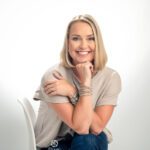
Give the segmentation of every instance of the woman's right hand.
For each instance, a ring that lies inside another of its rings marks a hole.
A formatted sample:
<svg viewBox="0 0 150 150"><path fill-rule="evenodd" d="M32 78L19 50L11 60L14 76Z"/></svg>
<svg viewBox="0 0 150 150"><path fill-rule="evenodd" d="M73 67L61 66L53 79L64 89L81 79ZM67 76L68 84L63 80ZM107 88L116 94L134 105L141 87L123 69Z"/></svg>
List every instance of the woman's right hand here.
<svg viewBox="0 0 150 150"><path fill-rule="evenodd" d="M45 82L44 86L44 90L47 95L52 96L60 95L62 96L66 96L70 98L76 93L76 88L65 79L64 78L59 72L55 71L53 72L53 76L54 76L56 80L49 80Z"/></svg>
<svg viewBox="0 0 150 150"><path fill-rule="evenodd" d="M93 66L91 62L84 62L86 63L77 64L75 67L78 79L79 79L80 84L87 86L90 86L91 85L91 81L93 70Z"/></svg>

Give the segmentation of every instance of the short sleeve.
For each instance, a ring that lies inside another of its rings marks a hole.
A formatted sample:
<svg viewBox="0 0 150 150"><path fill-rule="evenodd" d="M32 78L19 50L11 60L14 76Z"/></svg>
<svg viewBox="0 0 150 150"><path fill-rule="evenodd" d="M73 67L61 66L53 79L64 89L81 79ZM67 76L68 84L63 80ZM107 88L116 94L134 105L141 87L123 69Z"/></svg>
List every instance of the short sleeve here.
<svg viewBox="0 0 150 150"><path fill-rule="evenodd" d="M118 96L121 90L121 79L118 73L117 72L113 72L112 75L111 75L109 80L104 90L103 96L101 97L99 97L98 102L97 100L96 106L105 105L117 105L117 102Z"/></svg>
<svg viewBox="0 0 150 150"><path fill-rule="evenodd" d="M52 103L65 103L69 102L69 99L65 96L51 96L47 95L44 91L44 83L49 80L58 80L53 76L53 72L56 70L49 70L49 71L45 73L41 81L41 85L40 86L36 91L33 98L35 100L39 100Z"/></svg>

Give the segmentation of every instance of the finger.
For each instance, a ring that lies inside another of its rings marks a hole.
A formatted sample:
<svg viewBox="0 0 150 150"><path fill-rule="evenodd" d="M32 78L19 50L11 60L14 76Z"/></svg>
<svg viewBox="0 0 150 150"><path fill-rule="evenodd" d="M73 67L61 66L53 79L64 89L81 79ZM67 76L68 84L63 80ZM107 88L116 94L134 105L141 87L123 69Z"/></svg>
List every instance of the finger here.
<svg viewBox="0 0 150 150"><path fill-rule="evenodd" d="M52 85L56 83L57 81L58 80L54 80L52 81L49 80L44 83L44 88L50 85Z"/></svg>
<svg viewBox="0 0 150 150"><path fill-rule="evenodd" d="M47 95L48 93L48 95L57 90L55 89L57 88L52 87L54 88L49 88L44 90Z"/></svg>
<svg viewBox="0 0 150 150"><path fill-rule="evenodd" d="M48 85L44 87L44 90L53 89L51 88L56 88L57 84L58 83L55 83L51 84L46 84Z"/></svg>
<svg viewBox="0 0 150 150"><path fill-rule="evenodd" d="M90 67L91 72L93 72L94 71L93 66L92 64Z"/></svg>
<svg viewBox="0 0 150 150"><path fill-rule="evenodd" d="M87 68L88 66L91 71L92 73L94 69L93 68L93 64L90 62L86 62Z"/></svg>
<svg viewBox="0 0 150 150"><path fill-rule="evenodd" d="M63 79L63 76L57 71L55 71L52 73L55 78L59 80Z"/></svg>
<svg viewBox="0 0 150 150"><path fill-rule="evenodd" d="M45 93L47 91L51 91L57 88L54 86L48 86L44 88Z"/></svg>
<svg viewBox="0 0 150 150"><path fill-rule="evenodd" d="M52 92L47 95L53 96L57 95L57 92L55 91Z"/></svg>

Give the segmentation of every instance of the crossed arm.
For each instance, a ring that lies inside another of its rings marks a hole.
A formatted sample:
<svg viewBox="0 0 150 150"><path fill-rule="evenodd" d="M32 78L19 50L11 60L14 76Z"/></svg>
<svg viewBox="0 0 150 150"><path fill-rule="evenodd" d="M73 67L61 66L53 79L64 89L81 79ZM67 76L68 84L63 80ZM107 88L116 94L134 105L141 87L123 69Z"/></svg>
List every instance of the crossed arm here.
<svg viewBox="0 0 150 150"><path fill-rule="evenodd" d="M91 96L81 96L83 97L79 97L79 99L76 105L72 105L71 103L56 103L58 104L53 103L49 103L49 107L53 108L57 113L62 120L64 122L71 128L76 132L80 134L86 134L90 132L94 134L99 134L105 127L111 117L112 114L114 109L114 106L110 105L98 106L93 110ZM64 79L60 79L53 82L49 81L45 84L45 90L46 94L50 95L61 95L69 97L74 94L75 90L74 86L73 86L65 80ZM52 88L51 87L55 88L55 93L53 93L51 92ZM53 83L53 87L52 85L51 83Z"/></svg>
<svg viewBox="0 0 150 150"><path fill-rule="evenodd" d="M87 133L99 134L105 127L111 117L112 114L114 109L114 106L110 105L101 106L97 106L93 111L92 104L92 96L90 95L83 95L85 96L80 96L78 101L76 105L72 105L72 103L71 102L65 103L49 103L49 107L53 108L59 116L63 122L64 122L71 128L76 132L80 134L89 134ZM55 74L55 76L57 80L53 81L47 81L44 86L45 92L47 95L52 96L57 95L66 96L69 98L73 96L76 91L75 87L72 85L66 80L61 76L57 74ZM80 81L84 81L81 83L89 86L90 84L90 80L91 76L85 80L81 77L84 77L85 73L83 73L82 75L83 66L79 66L78 70L79 76ZM91 71L87 72L86 71L87 77L89 73L89 77L90 76L90 72ZM86 70L88 70L87 68L89 67L88 64Z"/></svg>
<svg viewBox="0 0 150 150"><path fill-rule="evenodd" d="M62 120L64 122L71 128L76 132L80 134L87 134L90 132L94 134L99 134L103 129L106 125L110 118L112 114L114 107L110 105L104 106L100 106L96 107L96 109L89 113L89 110L85 109L83 107L83 104L79 103L74 107L71 103L65 103L61 104L49 104L49 107L51 107L55 110ZM84 112L83 113L83 108L84 110Z"/></svg>

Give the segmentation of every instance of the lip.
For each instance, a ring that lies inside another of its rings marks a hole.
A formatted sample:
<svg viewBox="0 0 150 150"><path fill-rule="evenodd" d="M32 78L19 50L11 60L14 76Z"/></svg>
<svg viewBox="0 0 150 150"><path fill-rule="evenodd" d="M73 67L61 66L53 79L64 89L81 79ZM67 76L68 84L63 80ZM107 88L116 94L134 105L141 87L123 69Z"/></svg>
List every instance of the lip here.
<svg viewBox="0 0 150 150"><path fill-rule="evenodd" d="M87 55L92 51L75 51L80 55Z"/></svg>
<svg viewBox="0 0 150 150"><path fill-rule="evenodd" d="M77 50L76 52L93 52L90 50L83 50L85 51L81 50Z"/></svg>

